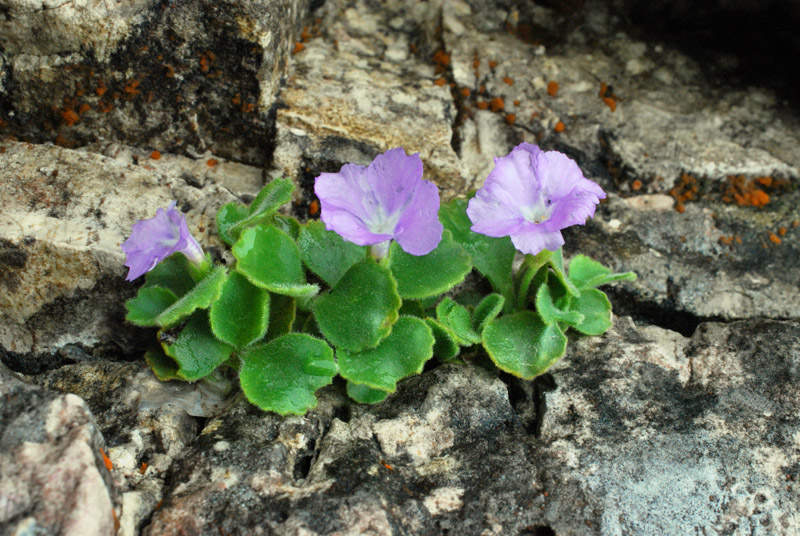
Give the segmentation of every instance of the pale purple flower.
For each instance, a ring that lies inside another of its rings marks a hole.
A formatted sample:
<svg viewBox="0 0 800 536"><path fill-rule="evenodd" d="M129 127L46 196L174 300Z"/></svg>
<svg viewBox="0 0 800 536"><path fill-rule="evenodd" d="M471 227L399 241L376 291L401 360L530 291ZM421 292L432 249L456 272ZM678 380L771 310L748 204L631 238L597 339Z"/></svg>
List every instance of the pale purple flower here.
<svg viewBox="0 0 800 536"><path fill-rule="evenodd" d="M586 219L594 216L596 206L606 195L599 185L585 178L577 164L567 156L557 151L543 151L534 145L523 143L513 149L509 155L495 159L495 166L482 187L468 204L467 213L473 224L471 228L475 232L494 237L510 236L515 247L521 252L534 255L545 249L555 251L565 243L560 230L573 225L585 223Z"/></svg>
<svg viewBox="0 0 800 536"><path fill-rule="evenodd" d="M184 215L175 209L176 202L172 201L167 209L159 208L154 218L139 220L133 224L131 236L120 246L126 254L126 265L130 268L126 281L131 281L151 270L160 262L174 253L179 252L183 254L191 261L196 264L204 262L205 256L200 245L190 234Z"/></svg>
<svg viewBox="0 0 800 536"><path fill-rule="evenodd" d="M391 239L396 240L405 252L415 255L424 255L435 249L441 238L443 227L438 219L439 201L438 189L432 182L422 180L423 166L418 154L407 156L403 148L395 148L377 156L367 167L355 164L345 164L338 173L323 173L316 178L314 190L321 203L321 219L329 230L333 230L345 239L359 245L376 245L378 251L385 251Z"/></svg>

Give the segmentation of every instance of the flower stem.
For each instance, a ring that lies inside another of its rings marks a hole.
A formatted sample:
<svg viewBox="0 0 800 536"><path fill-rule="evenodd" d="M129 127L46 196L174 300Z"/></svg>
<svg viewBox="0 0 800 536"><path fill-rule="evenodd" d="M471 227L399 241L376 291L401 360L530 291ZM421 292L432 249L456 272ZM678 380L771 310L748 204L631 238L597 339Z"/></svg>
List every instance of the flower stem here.
<svg viewBox="0 0 800 536"><path fill-rule="evenodd" d="M386 240L386 241L371 245L369 248L369 253L374 259L379 260L384 259L388 254L389 247L391 240Z"/></svg>
<svg viewBox="0 0 800 536"><path fill-rule="evenodd" d="M516 308L518 310L523 310L526 306L527 299L531 284L539 270L549 262L554 252L547 250L543 250L536 255L526 254L518 273L519 281Z"/></svg>

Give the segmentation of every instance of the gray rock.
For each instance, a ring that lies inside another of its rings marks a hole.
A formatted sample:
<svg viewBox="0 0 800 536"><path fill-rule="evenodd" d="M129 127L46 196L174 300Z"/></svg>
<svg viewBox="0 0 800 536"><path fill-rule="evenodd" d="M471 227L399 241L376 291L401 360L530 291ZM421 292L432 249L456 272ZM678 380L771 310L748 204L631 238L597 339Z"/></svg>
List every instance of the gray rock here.
<svg viewBox="0 0 800 536"><path fill-rule="evenodd" d="M49 1L39 4L18 0L4 0L0 5L0 81L0 130L32 142L54 141L69 148L102 138L173 152L195 155L208 150L245 162L263 164L272 150L264 142L273 128L276 99L282 78L286 75L288 55L301 30L301 21L307 13L308 0L166 3L143 0L110 4L96 0L78 3Z"/></svg>
<svg viewBox="0 0 800 536"><path fill-rule="evenodd" d="M659 194L646 194L620 198L612 195L608 203L601 206L594 221L582 228L572 228L565 233L567 252L585 254L620 271L632 270L638 274L637 282L624 283L611 291L620 307L618 314L631 314L690 336L700 319L735 319L761 317L800 319L800 243L797 239L798 229L791 224L799 217L796 210L800 197L797 192L788 192L772 203L768 210L737 206L714 201L687 204L684 213L674 211L674 198ZM779 235L782 227L787 234Z"/></svg>
<svg viewBox="0 0 800 536"><path fill-rule="evenodd" d="M542 485L549 492L543 514L556 534L712 534L793 534L797 527L798 506L796 483L800 469L800 414L796 392L800 327L796 322L744 321L727 324L702 324L690 340L657 328L640 328L623 317L606 337L573 340L568 357L551 371L558 388L549 393L535 463L547 465Z"/></svg>
<svg viewBox="0 0 800 536"><path fill-rule="evenodd" d="M115 519L113 509L114 488L100 452L105 445L88 408L81 398L72 394L59 394L26 384L15 377L9 369L0 363L0 500L0 533L12 535L35 534L53 534L99 536L115 534Z"/></svg>
<svg viewBox="0 0 800 536"><path fill-rule="evenodd" d="M118 246L129 236L131 226L136 220L153 217L157 207L163 207L176 198L180 209L186 210L190 228L200 242L213 244L203 237L210 235L218 207L236 198L225 187L215 184L212 178L202 190L191 186L189 160L183 159L159 172L151 166L128 163L94 154L50 146L3 142L0 157L0 194L4 203L0 223L0 358L14 369L28 373L36 373L63 363L91 359L93 355L114 353L118 346L130 350L140 346L141 331L124 325L124 301L135 293L135 285L125 282L124 254Z"/></svg>

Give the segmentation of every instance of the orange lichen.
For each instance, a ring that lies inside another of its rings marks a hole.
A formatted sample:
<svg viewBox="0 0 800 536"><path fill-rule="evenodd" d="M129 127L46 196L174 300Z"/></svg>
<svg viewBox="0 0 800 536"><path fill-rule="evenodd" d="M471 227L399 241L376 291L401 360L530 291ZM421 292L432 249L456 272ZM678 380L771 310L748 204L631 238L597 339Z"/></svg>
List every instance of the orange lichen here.
<svg viewBox="0 0 800 536"><path fill-rule="evenodd" d="M138 88L140 84L140 80L131 80L123 87L123 91L127 94L131 96L137 95L141 92Z"/></svg>
<svg viewBox="0 0 800 536"><path fill-rule="evenodd" d="M312 216L316 215L319 211L319 201L315 199L310 203L309 208L309 214Z"/></svg>
<svg viewBox="0 0 800 536"><path fill-rule="evenodd" d="M510 113L509 113L505 115L505 119L506 121L509 125L513 125L515 122L516 118L516 114Z"/></svg>
<svg viewBox="0 0 800 536"><path fill-rule="evenodd" d="M740 206L753 206L757 208L761 208L770 202L770 195L757 186L762 185L766 186L766 182L773 186L774 180L762 181L768 177L762 177L755 180L748 180L743 176L728 176L728 184L723 191L722 198L723 202L730 203L735 203Z"/></svg>
<svg viewBox="0 0 800 536"><path fill-rule="evenodd" d="M781 242L781 240L775 233L771 232L769 234L769 238L772 243L778 246Z"/></svg>
<svg viewBox="0 0 800 536"><path fill-rule="evenodd" d="M464 87L460 89L460 92L463 97L469 97L471 93L470 89L465 87Z"/></svg>
<svg viewBox="0 0 800 536"><path fill-rule="evenodd" d="M509 86L514 84L514 80L512 78L508 77L505 77L501 80Z"/></svg>
<svg viewBox="0 0 800 536"><path fill-rule="evenodd" d="M98 105L99 110L104 113L108 113L109 112L113 109L113 105L110 103L101 101Z"/></svg>
<svg viewBox="0 0 800 536"><path fill-rule="evenodd" d="M214 60L209 56L208 52L201 54L200 61L200 68L202 72L207 73L210 69L211 62Z"/></svg>
<svg viewBox="0 0 800 536"><path fill-rule="evenodd" d="M78 111L79 114L82 114L90 110L91 108L91 106L87 104L84 103L79 106Z"/></svg>
<svg viewBox="0 0 800 536"><path fill-rule="evenodd" d="M297 42L296 42L292 51L292 54L296 54L300 52L304 49L304 43L300 41L299 41Z"/></svg>
<svg viewBox="0 0 800 536"><path fill-rule="evenodd" d="M773 182L773 178L768 176L764 177L759 177L754 180L756 181L764 186L768 187L772 186Z"/></svg>
<svg viewBox="0 0 800 536"><path fill-rule="evenodd" d="M560 132L564 132L565 128L565 124L561 121L558 121L554 127L555 132L562 133Z"/></svg>
<svg viewBox="0 0 800 536"><path fill-rule="evenodd" d="M800 226L800 221L796 220L792 222L792 227L796 227Z"/></svg>
<svg viewBox="0 0 800 536"><path fill-rule="evenodd" d="M642 184L641 180L635 179L631 185L631 189L634 191L638 191L642 188Z"/></svg>
<svg viewBox="0 0 800 536"><path fill-rule="evenodd" d="M552 97L556 97L558 93L559 89L559 85L557 81L552 81L548 83L547 88L547 93Z"/></svg>
<svg viewBox="0 0 800 536"><path fill-rule="evenodd" d="M450 55L441 50L437 50L433 56L433 62L435 66L435 73L441 73L445 71L449 65L451 60Z"/></svg>
<svg viewBox="0 0 800 536"><path fill-rule="evenodd" d="M242 112L246 113L250 113L254 111L255 109L255 104L253 103L246 103L242 105L241 110Z"/></svg>
<svg viewBox="0 0 800 536"><path fill-rule="evenodd" d="M669 194L676 200L675 210L680 213L684 213L685 208L684 202L697 199L698 187L696 179L692 176L686 173L683 173L678 184L670 190Z"/></svg>
<svg viewBox="0 0 800 536"><path fill-rule="evenodd" d="M173 66L168 64L164 64L163 66L165 69L165 75L167 78L171 78L175 76L175 70Z"/></svg>
<svg viewBox="0 0 800 536"><path fill-rule="evenodd" d="M514 106L519 106L521 102L520 100L517 100L513 101Z"/></svg>
<svg viewBox="0 0 800 536"><path fill-rule="evenodd" d="M232 99L232 103L237 106L241 104L241 95L238 93L234 95L234 96Z"/></svg>
<svg viewBox="0 0 800 536"><path fill-rule="evenodd" d="M159 160L161 157L161 155L160 151L156 150L155 150L151 152L150 157L150 158L154 160Z"/></svg>
<svg viewBox="0 0 800 536"><path fill-rule="evenodd" d="M216 159L212 158L209 159L208 159L206 163L208 167L215 167L218 163L218 162Z"/></svg>
<svg viewBox="0 0 800 536"><path fill-rule="evenodd" d="M497 112L503 110L505 107L504 101L501 97L497 97L493 99L492 99L489 104L491 109L493 112Z"/></svg>
<svg viewBox="0 0 800 536"><path fill-rule="evenodd" d="M113 468L113 464L109 457L106 454L102 448L100 448L100 453L103 460L103 462L108 471L111 471Z"/></svg>
<svg viewBox="0 0 800 536"><path fill-rule="evenodd" d="M73 109L68 108L61 110L60 114L63 121L65 125L71 127L79 121L79 116Z"/></svg>
<svg viewBox="0 0 800 536"><path fill-rule="evenodd" d="M486 102L484 101L480 101L476 103L476 107L481 110L487 110L489 106L490 105Z"/></svg>
<svg viewBox="0 0 800 536"><path fill-rule="evenodd" d="M103 80L99 80L97 81L97 85L96 94L99 96L103 96L106 92L108 88L107 88Z"/></svg>
<svg viewBox="0 0 800 536"><path fill-rule="evenodd" d="M140 474L145 474L146 471L148 467L148 465L146 462L142 462L139 470Z"/></svg>
<svg viewBox="0 0 800 536"><path fill-rule="evenodd" d="M494 69L497 65L497 61L493 60L490 60L488 63L489 67L492 69Z"/></svg>
<svg viewBox="0 0 800 536"><path fill-rule="evenodd" d="M617 104L616 102L617 96L613 93L613 89L610 85L609 87L605 82L601 82L601 85L599 93L600 97L613 113L616 109Z"/></svg>
<svg viewBox="0 0 800 536"><path fill-rule="evenodd" d="M787 232L787 228L785 227L779 227L778 230L778 234L780 234L780 236L785 236Z"/></svg>
<svg viewBox="0 0 800 536"><path fill-rule="evenodd" d="M434 82L434 84L441 87L445 85L446 84L446 80L443 78L437 78Z"/></svg>

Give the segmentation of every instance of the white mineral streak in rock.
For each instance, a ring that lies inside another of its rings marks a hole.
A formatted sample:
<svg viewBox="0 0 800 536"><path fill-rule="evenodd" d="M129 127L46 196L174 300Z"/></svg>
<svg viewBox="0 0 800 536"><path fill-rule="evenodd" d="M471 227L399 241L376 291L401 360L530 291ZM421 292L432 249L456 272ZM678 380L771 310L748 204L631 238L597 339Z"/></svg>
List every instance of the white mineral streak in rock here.
<svg viewBox="0 0 800 536"><path fill-rule="evenodd" d="M463 506L462 497L465 491L462 487L443 487L434 489L423 501L423 503L431 515L435 516L447 512L452 512L458 510Z"/></svg>
<svg viewBox="0 0 800 536"><path fill-rule="evenodd" d="M372 426L382 449L388 456L393 457L405 454L411 457L415 465L421 465L438 456L445 450L453 445L454 435L453 431L448 425L446 417L438 410L432 408L423 421L412 415L403 415L395 419L379 421Z"/></svg>

